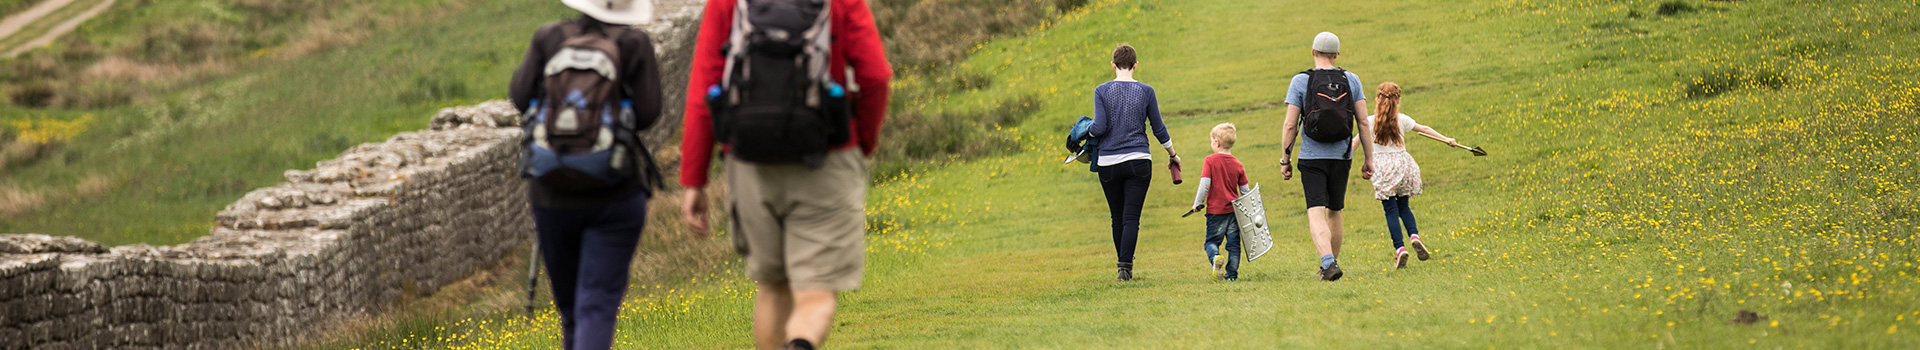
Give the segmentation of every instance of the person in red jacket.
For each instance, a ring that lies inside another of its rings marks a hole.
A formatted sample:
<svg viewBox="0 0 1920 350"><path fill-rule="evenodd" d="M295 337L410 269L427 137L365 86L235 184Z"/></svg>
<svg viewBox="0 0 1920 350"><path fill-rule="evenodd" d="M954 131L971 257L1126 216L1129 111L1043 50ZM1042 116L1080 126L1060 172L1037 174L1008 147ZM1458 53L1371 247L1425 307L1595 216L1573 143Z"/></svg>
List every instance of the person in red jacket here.
<svg viewBox="0 0 1920 350"><path fill-rule="evenodd" d="M759 349L810 349L824 342L835 312L837 292L858 289L864 269L864 205L871 158L888 104L889 82L892 72L866 0L829 0L831 46L828 72L851 72L851 83L844 74L830 74L851 93L850 140L833 148L817 168L799 164L766 164L743 161L731 155L723 155L728 180L727 207L732 211L730 227L736 249L746 255L748 273L758 284L753 328ZM717 141L704 92L721 81L726 62L722 49L729 39L738 1L716 0L707 2L691 65L682 140L681 184L687 188L682 205L685 220L696 234L704 237L709 228L705 188Z"/></svg>

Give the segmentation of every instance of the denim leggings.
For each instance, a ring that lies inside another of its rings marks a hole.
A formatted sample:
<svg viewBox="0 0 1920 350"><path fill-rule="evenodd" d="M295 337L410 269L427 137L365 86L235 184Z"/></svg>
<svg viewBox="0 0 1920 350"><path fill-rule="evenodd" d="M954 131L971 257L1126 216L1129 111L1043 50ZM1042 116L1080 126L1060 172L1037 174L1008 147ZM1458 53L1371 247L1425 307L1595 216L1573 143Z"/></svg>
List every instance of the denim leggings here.
<svg viewBox="0 0 1920 350"><path fill-rule="evenodd" d="M1408 196L1396 196L1381 201L1384 210L1390 237L1396 250L1404 246L1402 238L1402 229L1403 221L1407 234L1412 235L1418 235L1418 230L1415 221L1415 217L1410 207Z"/></svg>
<svg viewBox="0 0 1920 350"><path fill-rule="evenodd" d="M1152 161L1143 159L1138 159L1099 168L1099 179L1109 208L1112 225L1112 235L1119 263L1130 265L1133 261L1138 235L1140 216L1152 175Z"/></svg>
<svg viewBox="0 0 1920 350"><path fill-rule="evenodd" d="M635 191L631 195L613 200L604 206L589 209L569 210L534 207L532 211L537 233L538 244L549 273L555 306L561 317L563 349L607 349L611 347L621 302L627 290L630 266L646 219L648 194L644 191Z"/></svg>

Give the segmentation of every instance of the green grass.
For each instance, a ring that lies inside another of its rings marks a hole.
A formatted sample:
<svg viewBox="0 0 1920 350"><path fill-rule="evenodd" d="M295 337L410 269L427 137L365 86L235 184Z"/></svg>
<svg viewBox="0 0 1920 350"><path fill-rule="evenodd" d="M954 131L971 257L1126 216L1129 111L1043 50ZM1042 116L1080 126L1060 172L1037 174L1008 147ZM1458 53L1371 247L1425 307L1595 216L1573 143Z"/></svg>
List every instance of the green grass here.
<svg viewBox="0 0 1920 350"><path fill-rule="evenodd" d="M0 120L43 119L70 120L93 114L96 120L87 130L30 166L10 168L1 182L48 194L42 210L0 221L0 232L39 232L83 237L111 246L130 243L177 244L205 235L216 212L249 190L278 183L283 170L311 168L316 161L331 158L357 143L379 141L395 133L423 128L428 118L438 108L503 97L511 69L517 65L528 34L540 25L570 16L566 7L541 0L448 5L444 8L416 11L443 17L439 20L396 26L353 45L291 60L264 62L141 105L94 110L47 110L0 107ZM108 184L103 191L75 190L90 179Z"/></svg>
<svg viewBox="0 0 1920 350"><path fill-rule="evenodd" d="M990 83L902 105L920 113L979 113L1032 95L1039 104L1028 117L991 132L1020 146L1014 153L889 174L871 193L868 271L863 290L845 294L830 345L861 348L1177 348L1410 347L1633 348L1695 347L1906 348L1920 342L1920 281L1911 229L1920 218L1915 140L1920 69L1920 26L1908 21L1916 5L1902 2L1687 2L1694 10L1662 13L1656 3L1599 1L1350 2L1349 8L1301 18L1303 4L1204 0L1095 1L1061 21L983 46L954 71ZM355 46L232 78L170 98L161 106L109 110L60 157L7 176L21 183L74 184L95 173L113 180L115 195L79 199L0 231L103 232L126 241L199 235L212 212L247 189L277 181L277 172L331 156L347 145L419 127L433 107L496 95L527 31L565 11L550 4L486 4L447 12L448 21L406 26ZM1429 187L1413 202L1436 259L1394 271L1380 215L1361 180L1350 181L1345 280L1318 283L1296 183L1278 179L1279 96L1291 74L1309 66L1307 42L1322 29L1342 34L1342 64L1371 85L1393 80L1406 88L1405 113L1494 155L1478 158L1422 140L1412 145ZM1178 147L1197 168L1207 128L1222 121L1240 125L1239 157L1266 192L1277 245L1267 258L1245 264L1236 284L1209 281L1199 247L1203 222L1179 217L1194 188L1170 185L1159 171L1143 219L1135 283L1112 282L1112 248L1096 179L1079 165L1059 165L1058 133L1087 109L1091 87L1111 77L1106 54L1120 42L1141 48L1141 80L1155 85ZM650 348L741 348L750 346L751 288L734 263L688 268L633 292L623 312L620 345ZM553 348L559 331L550 310L529 318L476 301L475 306L406 318L322 345L328 348ZM465 94L434 103L395 101L423 71L468 81ZM654 239L641 255L665 255L685 238ZM531 7L555 14L517 22L492 21ZM1753 326L1731 323L1738 309L1768 317ZM109 148L117 139L144 151L138 154ZM74 112L33 112L34 117L77 118Z"/></svg>
<svg viewBox="0 0 1920 350"><path fill-rule="evenodd" d="M59 9L49 13L38 20L27 25L11 35L0 39L0 50L10 51L19 46L42 36L54 27L98 5L102 0L76 0ZM20 8L23 12L26 7Z"/></svg>
<svg viewBox="0 0 1920 350"><path fill-rule="evenodd" d="M1023 152L894 175L872 191L869 267L863 290L845 294L830 345L857 348L1193 348L1390 347L1652 348L1679 347L1903 348L1920 342L1913 229L1920 207L1913 199L1917 85L1904 79L1920 72L1912 4L1844 1L1815 4L1775 1L1689 3L1696 10L1660 15L1656 3L1590 1L1360 2L1319 17L1292 16L1301 4L1188 0L1139 0L1091 3L1092 13L981 49L959 68L992 76L992 86L927 103L928 110L977 110L1026 93L1042 97L1036 117L1006 131L1022 142ZM1390 80L1407 87L1404 112L1468 143L1488 146L1494 155L1478 158L1425 141L1411 145L1429 185L1413 202L1436 259L1392 270L1381 216L1357 177L1350 183L1344 281L1317 282L1297 184L1278 179L1278 100L1287 76L1308 66L1307 39L1320 30L1340 32L1345 42L1341 63L1371 85ZM1104 55L1119 42L1139 46L1143 67L1137 78L1156 86L1165 112L1191 112L1168 120L1179 148L1196 160L1208 126L1229 121L1240 125L1239 157L1265 189L1277 243L1270 256L1243 265L1241 282L1210 282L1199 247L1203 222L1178 218L1193 189L1156 178L1143 220L1135 283L1114 283L1104 207L1093 175L1077 165L1059 165L1058 132L1085 110L1091 86L1110 78ZM622 345L653 347L734 348L749 347L750 283L732 271L683 291L632 299L620 335ZM506 325L458 325L461 340L428 347L552 347L552 319ZM1739 309L1768 317L1751 326L1731 322Z"/></svg>

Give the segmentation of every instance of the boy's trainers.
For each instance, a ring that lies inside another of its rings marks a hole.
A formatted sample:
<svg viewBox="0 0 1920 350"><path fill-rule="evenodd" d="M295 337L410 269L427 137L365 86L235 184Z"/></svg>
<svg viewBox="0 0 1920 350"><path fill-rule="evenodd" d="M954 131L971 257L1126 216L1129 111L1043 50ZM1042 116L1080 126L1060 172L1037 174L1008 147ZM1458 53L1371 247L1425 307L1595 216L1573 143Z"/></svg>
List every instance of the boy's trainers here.
<svg viewBox="0 0 1920 350"><path fill-rule="evenodd" d="M1397 249L1394 255L1394 262L1397 268L1405 268L1407 264L1407 258L1409 257L1409 253L1407 252L1406 248L1402 247Z"/></svg>
<svg viewBox="0 0 1920 350"><path fill-rule="evenodd" d="M1221 280L1225 278L1226 255L1222 254L1223 255L1216 255L1212 260L1212 264L1213 278L1216 280Z"/></svg>
<svg viewBox="0 0 1920 350"><path fill-rule="evenodd" d="M1418 235L1410 235L1410 240L1409 244L1413 249L1418 259L1422 261L1427 261L1430 257L1429 251Z"/></svg>

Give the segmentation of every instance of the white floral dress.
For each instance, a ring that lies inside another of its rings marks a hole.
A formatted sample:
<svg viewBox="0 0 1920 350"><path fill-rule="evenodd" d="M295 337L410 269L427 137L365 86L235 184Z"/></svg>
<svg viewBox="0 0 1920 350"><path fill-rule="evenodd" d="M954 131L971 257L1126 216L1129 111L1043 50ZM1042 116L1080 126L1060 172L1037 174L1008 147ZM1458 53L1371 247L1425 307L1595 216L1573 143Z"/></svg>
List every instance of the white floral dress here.
<svg viewBox="0 0 1920 350"><path fill-rule="evenodd" d="M1401 145L1373 145L1373 152L1370 160L1373 164L1374 171L1371 181L1374 187L1374 196L1376 200L1386 200L1393 197L1406 196L1416 196L1422 193L1422 183L1419 166L1403 145L1417 135L1411 133L1412 129L1418 126L1412 118L1401 113L1398 120L1402 140ZM1371 126L1376 116L1368 116L1366 120Z"/></svg>

